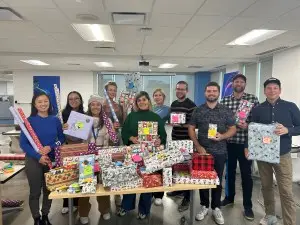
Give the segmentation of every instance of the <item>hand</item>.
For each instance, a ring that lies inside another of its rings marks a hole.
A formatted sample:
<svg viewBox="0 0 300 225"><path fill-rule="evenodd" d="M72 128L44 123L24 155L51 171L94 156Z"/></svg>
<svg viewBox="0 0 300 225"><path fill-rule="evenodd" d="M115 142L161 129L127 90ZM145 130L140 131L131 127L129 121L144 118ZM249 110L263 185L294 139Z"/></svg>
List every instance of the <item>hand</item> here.
<svg viewBox="0 0 300 225"><path fill-rule="evenodd" d="M198 153L203 154L207 154L206 150L201 146L196 146L196 151L197 149Z"/></svg>
<svg viewBox="0 0 300 225"><path fill-rule="evenodd" d="M134 137L132 136L128 139L134 144L139 144L139 141L137 137Z"/></svg>
<svg viewBox="0 0 300 225"><path fill-rule="evenodd" d="M51 163L51 162L48 156L44 156L44 155L40 158L39 162L40 164L45 165L50 165Z"/></svg>
<svg viewBox="0 0 300 225"><path fill-rule="evenodd" d="M159 138L157 138L154 143L155 146L158 147L161 145L161 139Z"/></svg>
<svg viewBox="0 0 300 225"><path fill-rule="evenodd" d="M288 134L288 129L281 124L277 124L279 125L277 126L274 133L277 135L281 136L282 135Z"/></svg>
<svg viewBox="0 0 300 225"><path fill-rule="evenodd" d="M243 121L241 122L240 122L236 125L240 128L243 129L247 129L248 127L248 123L247 123Z"/></svg>
<svg viewBox="0 0 300 225"><path fill-rule="evenodd" d="M215 138L209 138L215 141L221 141L225 139L224 135L219 133L218 131Z"/></svg>
<svg viewBox="0 0 300 225"><path fill-rule="evenodd" d="M45 155L47 155L51 150L50 146L47 146L43 147L43 148L39 150L40 154Z"/></svg>
<svg viewBox="0 0 300 225"><path fill-rule="evenodd" d="M69 125L66 123L64 124L63 125L63 130L68 130L69 129Z"/></svg>
<svg viewBox="0 0 300 225"><path fill-rule="evenodd" d="M244 151L245 158L248 159L249 155L249 151L248 148L245 148Z"/></svg>
<svg viewBox="0 0 300 225"><path fill-rule="evenodd" d="M118 122L114 122L113 125L114 129L119 129L120 127L120 123Z"/></svg>

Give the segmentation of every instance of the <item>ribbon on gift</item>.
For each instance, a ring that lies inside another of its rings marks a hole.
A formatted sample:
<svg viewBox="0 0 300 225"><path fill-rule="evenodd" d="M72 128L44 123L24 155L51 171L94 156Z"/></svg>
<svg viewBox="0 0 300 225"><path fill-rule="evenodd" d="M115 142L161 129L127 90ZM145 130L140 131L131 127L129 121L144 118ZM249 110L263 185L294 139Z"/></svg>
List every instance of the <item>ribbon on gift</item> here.
<svg viewBox="0 0 300 225"><path fill-rule="evenodd" d="M34 142L38 148L39 150L43 148L43 147L38 138L36 134L31 125L27 119L22 109L21 108L17 108L17 110L19 114L21 119L23 120L26 127L28 131Z"/></svg>
<svg viewBox="0 0 300 225"><path fill-rule="evenodd" d="M112 115L114 119L114 121L119 123L119 121L113 107L112 102L111 102L109 97L105 88L104 89L104 95L107 101L111 111Z"/></svg>
<svg viewBox="0 0 300 225"><path fill-rule="evenodd" d="M57 84L54 84L54 91L57 105L58 111L58 115L57 115L61 122L62 124L63 122L62 114L61 109L60 96L59 87L58 89Z"/></svg>
<svg viewBox="0 0 300 225"><path fill-rule="evenodd" d="M104 111L103 112L103 120L106 127L108 131L109 136L113 143L118 143L119 139L118 141L118 136L113 127L108 117ZM118 122L117 120L116 122Z"/></svg>
<svg viewBox="0 0 300 225"><path fill-rule="evenodd" d="M29 133L24 124L21 118L20 118L18 113L14 107L10 107L9 109L18 125L19 125L22 131L28 140L31 145L32 145L33 149L37 152L39 152L39 149Z"/></svg>

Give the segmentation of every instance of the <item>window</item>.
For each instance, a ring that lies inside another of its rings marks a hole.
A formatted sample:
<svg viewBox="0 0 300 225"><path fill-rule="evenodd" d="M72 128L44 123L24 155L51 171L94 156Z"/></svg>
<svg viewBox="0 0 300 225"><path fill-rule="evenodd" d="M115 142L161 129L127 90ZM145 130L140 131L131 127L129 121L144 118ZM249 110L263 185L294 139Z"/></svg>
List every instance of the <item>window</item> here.
<svg viewBox="0 0 300 225"><path fill-rule="evenodd" d="M161 88L164 92L166 94L166 98L164 104L168 106L170 105L170 89L171 85L170 76L153 76L149 75L151 76L142 76L144 90L149 94L151 98L152 98L154 90L158 88ZM154 102L151 103L154 104ZM153 99L152 100L153 102Z"/></svg>

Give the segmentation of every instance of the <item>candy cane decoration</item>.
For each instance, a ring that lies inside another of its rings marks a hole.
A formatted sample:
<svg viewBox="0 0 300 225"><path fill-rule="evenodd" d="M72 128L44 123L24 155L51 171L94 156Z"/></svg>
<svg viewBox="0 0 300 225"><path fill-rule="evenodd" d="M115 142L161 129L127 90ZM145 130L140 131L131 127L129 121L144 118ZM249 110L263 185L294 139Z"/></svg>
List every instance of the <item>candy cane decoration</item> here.
<svg viewBox="0 0 300 225"><path fill-rule="evenodd" d="M31 125L27 119L22 109L21 108L17 108L17 112L18 112L20 117L24 122L25 126L27 129L34 142L35 143L39 150L43 148L43 147L38 138L36 134Z"/></svg>
<svg viewBox="0 0 300 225"><path fill-rule="evenodd" d="M58 89L57 84L54 84L54 89L56 100L58 111L58 115L57 115L63 125L62 111L61 113L61 110L60 96L59 87Z"/></svg>
<svg viewBox="0 0 300 225"><path fill-rule="evenodd" d="M119 121L115 112L112 104L107 93L106 89L104 87L104 95L108 103L113 117L115 121L115 122L119 123Z"/></svg>
<svg viewBox="0 0 300 225"><path fill-rule="evenodd" d="M114 130L112 124L111 124L109 119L105 112L103 112L103 117L104 123L108 131L109 136L113 143L118 143L118 138L117 134Z"/></svg>

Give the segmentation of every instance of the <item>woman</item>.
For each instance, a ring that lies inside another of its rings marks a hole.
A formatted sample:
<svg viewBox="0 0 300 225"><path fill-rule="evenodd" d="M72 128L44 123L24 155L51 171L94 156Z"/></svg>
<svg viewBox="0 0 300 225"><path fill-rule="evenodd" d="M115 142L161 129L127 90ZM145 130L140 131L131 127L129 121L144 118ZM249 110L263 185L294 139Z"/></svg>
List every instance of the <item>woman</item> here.
<svg viewBox="0 0 300 225"><path fill-rule="evenodd" d="M156 140L155 145L160 147L160 144L166 144L167 135L165 130L164 123L160 117L155 113L151 111L152 107L150 98L147 92L142 91L136 95L135 103L137 107L137 112L131 112L126 119L123 126L122 133L122 138L125 145L135 144L139 144L138 135L138 121L151 121L158 122L158 134L160 138ZM142 193L140 196L138 211L139 209L138 215L138 219L144 219L149 215L151 206L152 193ZM123 216L129 211L135 209L135 204L136 194L130 194L128 195L124 195L121 207L118 213L119 216Z"/></svg>
<svg viewBox="0 0 300 225"><path fill-rule="evenodd" d="M115 100L117 93L117 86L116 82L114 82L110 81L106 83L105 87L104 87L112 104L117 117L119 121L120 122L116 122L112 115L112 113L108 103L106 99L105 103L103 104L104 111L110 118L112 122L113 121L114 128L118 134L120 134L120 129L124 122L126 118L127 114L125 109L126 109L124 105L123 106L115 102ZM115 205L119 207L121 204L121 196L119 195L115 195ZM120 135L117 136L119 136L119 143L114 143L110 142L110 145L118 146L122 144Z"/></svg>
<svg viewBox="0 0 300 225"><path fill-rule="evenodd" d="M54 148L65 142L65 137L63 133L61 122L57 117L51 115L52 113L52 108L49 97L43 93L33 95L31 106L31 114L28 119L39 140L44 147L38 152L35 151L26 137L23 132L21 132L20 139L20 146L26 154L25 161L25 170L30 188L29 203L32 216L34 220L34 225L52 225L49 221L48 216L51 206L52 201L48 197L50 193L46 187L44 176L44 173L49 172L49 165L56 160L55 159ZM42 214L41 218L40 211L39 202L42 186L43 188Z"/></svg>
<svg viewBox="0 0 300 225"><path fill-rule="evenodd" d="M62 112L63 121L64 125L63 124L63 129L67 129L67 122L70 115L71 111L73 111L84 114L83 101L82 97L80 93L76 91L73 91L68 94L67 99L67 103L65 107ZM66 135L66 143L69 144L76 144L81 143L84 141L81 139L77 138ZM63 199L63 207L61 211L62 215L68 213L69 209L68 208L68 199ZM73 198L74 204L74 211L78 210L77 209L78 203L78 198Z"/></svg>
<svg viewBox="0 0 300 225"><path fill-rule="evenodd" d="M165 122L168 120L169 116L169 107L165 105L164 104L165 98L166 96L162 89L158 88L153 93L153 97L155 104L153 108L153 111L160 116L163 121ZM158 206L161 205L162 205L162 199L164 195L164 192L156 192L152 194L155 199L154 204Z"/></svg>
<svg viewBox="0 0 300 225"><path fill-rule="evenodd" d="M108 130L104 124L103 113L101 102L102 100L100 96L96 95L92 95L88 102L88 110L87 115L94 117L94 124L90 136L88 140L89 143L94 143L98 146L109 146L110 136L109 138ZM89 202L89 196L84 198L79 198L78 207L80 219L81 224L87 224L89 221L88 216L91 206ZM97 199L98 205L98 209L102 216L104 220L110 220L110 196L98 196Z"/></svg>

